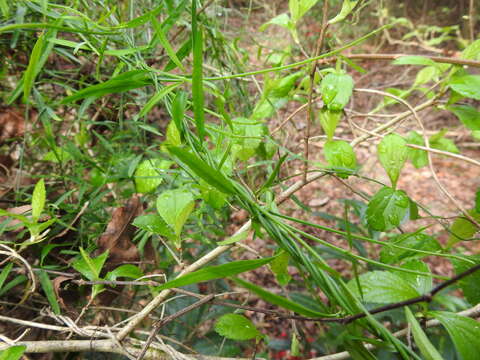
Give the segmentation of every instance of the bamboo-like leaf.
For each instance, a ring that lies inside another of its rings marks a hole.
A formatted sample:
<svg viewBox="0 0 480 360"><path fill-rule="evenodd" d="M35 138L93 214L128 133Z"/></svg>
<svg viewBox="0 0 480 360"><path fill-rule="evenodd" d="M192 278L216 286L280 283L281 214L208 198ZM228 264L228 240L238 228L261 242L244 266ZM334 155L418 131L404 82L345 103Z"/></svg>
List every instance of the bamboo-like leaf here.
<svg viewBox="0 0 480 360"><path fill-rule="evenodd" d="M192 1L192 30L193 52L193 62L192 85L192 93L194 116L198 134L200 139L204 139L205 131L204 100L203 77L203 41L202 28L198 26L196 10L196 0Z"/></svg>
<svg viewBox="0 0 480 360"><path fill-rule="evenodd" d="M121 74L103 83L87 87L62 100L62 104L73 102L88 97L99 97L107 94L124 92L151 84L152 81L147 70L132 70Z"/></svg>
<svg viewBox="0 0 480 360"><path fill-rule="evenodd" d="M48 274L43 270L42 269L39 273L39 279L48 301L53 310L54 314L60 314L60 307L56 297L52 283L49 278Z"/></svg>
<svg viewBox="0 0 480 360"><path fill-rule="evenodd" d="M155 17L152 17L151 20L152 23L159 41L172 61L183 71L185 71L185 69L175 52L167 38L161 25L156 19Z"/></svg>
<svg viewBox="0 0 480 360"><path fill-rule="evenodd" d="M23 84L23 101L27 102L37 74L37 65L44 49L45 38L45 34L42 34L37 40L32 51L30 56L29 63L25 72Z"/></svg>
<svg viewBox="0 0 480 360"><path fill-rule="evenodd" d="M173 84L167 86L163 88L149 99L148 101L139 113L138 116L141 117L145 116L154 106L168 94L180 85L181 84Z"/></svg>
<svg viewBox="0 0 480 360"><path fill-rule="evenodd" d="M231 180L227 178L220 172L209 165L204 161L188 151L178 147L168 147L169 152L181 160L195 174L220 191L227 194L233 194L237 192Z"/></svg>
<svg viewBox="0 0 480 360"><path fill-rule="evenodd" d="M273 257L254 260L242 260L216 266L207 267L170 281L156 288L158 290L162 290L179 287L206 281L225 278L230 276L234 276L244 272L252 270L267 264L273 260Z"/></svg>
<svg viewBox="0 0 480 360"><path fill-rule="evenodd" d="M37 222L44 208L46 199L46 193L44 181L43 179L40 179L37 183L34 189L32 196L31 207L32 205L32 218L34 222Z"/></svg>
<svg viewBox="0 0 480 360"><path fill-rule="evenodd" d="M321 313L307 308L301 305L279 295L270 292L258 286L251 283L238 278L233 278L234 281L239 285L251 291L257 295L264 300L270 303L295 312L299 314L304 316L317 317L331 317L336 315Z"/></svg>

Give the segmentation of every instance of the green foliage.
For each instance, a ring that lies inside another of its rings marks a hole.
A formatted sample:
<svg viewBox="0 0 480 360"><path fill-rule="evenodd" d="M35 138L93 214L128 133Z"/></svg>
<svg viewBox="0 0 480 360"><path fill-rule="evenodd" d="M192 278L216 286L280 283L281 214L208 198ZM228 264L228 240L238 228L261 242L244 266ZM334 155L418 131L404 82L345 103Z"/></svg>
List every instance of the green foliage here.
<svg viewBox="0 0 480 360"><path fill-rule="evenodd" d="M22 356L26 350L26 346L22 345L18 345L20 346L11 346L4 350L0 351L0 360L19 360Z"/></svg>
<svg viewBox="0 0 480 360"><path fill-rule="evenodd" d="M407 300L421 294L407 281L403 279L399 276L393 273L385 271L372 271L361 275L358 279L352 280L348 283L349 290L357 296L362 298L365 302L378 303L392 303Z"/></svg>
<svg viewBox="0 0 480 360"><path fill-rule="evenodd" d="M327 141L324 146L324 154L328 162L332 169L336 170L338 176L344 178L348 178L349 174L355 170L356 166L356 157L353 149L350 144L344 141Z"/></svg>
<svg viewBox="0 0 480 360"><path fill-rule="evenodd" d="M367 222L372 229L379 231L387 231L399 225L408 213L410 202L408 197L404 191L400 190L395 190L389 187L383 187L373 196L368 205L367 210Z"/></svg>
<svg viewBox="0 0 480 360"><path fill-rule="evenodd" d="M186 190L178 189L173 190L168 190L159 195L156 203L157 211L168 226L172 229L174 234L175 234L174 243L179 249L181 245L181 233L184 225L195 206L194 197L192 193Z"/></svg>
<svg viewBox="0 0 480 360"><path fill-rule="evenodd" d="M243 341L244 340L249 340L260 337L261 333L256 329L252 322L242 315L236 314L226 314L219 318L215 325L215 331L220 334L220 335L230 339Z"/></svg>
<svg viewBox="0 0 480 360"><path fill-rule="evenodd" d="M365 101L361 93L351 102L357 71L366 74L358 82L363 88L372 67L358 64L346 54L361 54L360 43L379 35L426 47L462 45L461 59L480 60L480 42L460 38L459 26L428 26L392 18L388 8L354 0L330 2L323 43L315 44L319 31L312 24L323 17L318 0L289 0L287 12L278 14L259 28L279 25L290 33L271 31L267 40L249 31L237 31L231 25L274 12L265 2L263 11L239 11L228 3L182 0L122 2L85 0L55 3L44 1L0 2L2 52L0 99L12 108L21 107L27 130L1 140L1 149L13 159L14 166L2 164L1 179L8 177L2 197L0 226L2 256L7 257L0 270L0 298L33 310L44 303L58 316L71 294L82 313L80 328L96 317L96 307L85 306L93 299L101 303L113 287L122 304L146 304L161 291L185 286L189 292L229 294L229 301L245 301L234 286L242 287L270 305L301 316L331 318L311 344L300 340L304 333L302 321L295 321L291 345L292 356L302 356L300 342L323 353L348 350L353 358L370 359L386 357L411 358L448 358L444 332L429 331L430 342L410 309L405 307L407 322L399 310L388 312L388 330L382 311L345 326L337 318L361 313L377 305L408 300L432 290L434 278L445 279L444 275L430 272L431 257L450 259L458 275L478 263L477 257L461 254L477 234L477 227L460 213L449 229L439 214L445 209L425 207L421 199L396 188L407 158L418 169L428 164L428 152L405 145L426 146L422 127L399 122L412 112L400 113L403 104L378 90ZM439 129L422 114L450 110L471 133L475 142L480 138L479 113L474 101L479 99L479 76L465 68L418 55L412 46L410 54L394 60L393 65L422 68L385 91L412 104L428 132L430 147L445 152L440 158L462 153L447 129ZM174 340L173 348L182 343L202 356L239 356L245 346L230 340L257 340L259 352L275 347L276 338L260 343L263 336L247 318L216 305L208 304L189 311L160 330ZM451 286L421 305L424 315L437 317L446 328L462 359L473 358L479 337L472 321L442 310L460 311L480 301L477 272L456 282L465 295L449 294ZM378 158L390 179L391 188L371 176L369 158L374 155L353 148L374 135L384 136L378 146ZM297 141L307 135L304 112L310 99L320 121L307 125L312 139L325 132L327 140L317 151L304 152ZM151 316L172 316L195 302L194 298L178 295ZM259 269L250 282L233 277L268 265L282 293L261 282L269 277ZM417 349L391 334L410 324ZM76 286L76 281L55 279L57 272L72 274L100 284ZM141 283L145 275L158 274L159 269L167 282L157 287ZM0 353L0 359L20 358L25 348L12 346ZM324 188L330 203L321 211L313 200ZM445 249L437 240L445 235L434 222L438 222L450 233ZM478 193L469 215L480 221ZM248 261L242 249L254 249L259 257ZM382 187L369 201L369 182ZM395 73L385 72L385 84L397 83ZM296 195L313 176L319 183ZM115 323L125 324L128 314L115 314ZM417 218L426 226L411 232ZM346 185L352 192L325 187ZM98 241L108 239L108 253ZM373 31L367 30L375 23L386 23ZM308 174L303 172L302 163L308 163ZM366 349L367 341L379 349ZM334 140L335 135L352 142ZM440 61L458 62L458 57ZM314 54L320 44L320 56Z"/></svg>
<svg viewBox="0 0 480 360"><path fill-rule="evenodd" d="M422 328L414 316L410 309L406 306L405 311L408 323L410 324L415 342L419 348L423 356L427 360L442 360L442 357L429 340Z"/></svg>
<svg viewBox="0 0 480 360"><path fill-rule="evenodd" d="M459 315L454 313L442 311L430 312L430 315L434 316L446 329L452 339L458 354L462 360L472 360L478 357L477 350L480 345L480 329L476 320Z"/></svg>
<svg viewBox="0 0 480 360"><path fill-rule="evenodd" d="M328 73L322 80L320 87L320 91L322 95L322 99L329 110L334 111L339 111L343 109L347 104L352 94L354 83L352 78L350 75L341 73Z"/></svg>
<svg viewBox="0 0 480 360"><path fill-rule="evenodd" d="M402 169L407 159L408 151L405 140L400 136L396 134L391 134L384 137L378 145L377 151L380 162L387 173L390 179L393 188L395 188Z"/></svg>

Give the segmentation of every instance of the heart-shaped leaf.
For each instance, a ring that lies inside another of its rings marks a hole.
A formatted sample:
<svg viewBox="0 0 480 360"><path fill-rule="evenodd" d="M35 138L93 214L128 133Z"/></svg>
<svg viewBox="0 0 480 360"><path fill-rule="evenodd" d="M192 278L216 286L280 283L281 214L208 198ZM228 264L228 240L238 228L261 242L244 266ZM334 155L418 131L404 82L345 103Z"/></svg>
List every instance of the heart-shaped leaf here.
<svg viewBox="0 0 480 360"><path fill-rule="evenodd" d="M215 325L215 331L220 335L233 340L248 340L259 337L262 335L256 328L251 321L242 315L236 314L230 313L232 314L226 314L220 317Z"/></svg>
<svg viewBox="0 0 480 360"><path fill-rule="evenodd" d="M341 110L345 107L349 100L352 94L354 84L353 80L351 76L347 74L337 73L329 73L323 78L320 86L320 90L322 94L322 98L325 104L329 110L337 111Z"/></svg>
<svg viewBox="0 0 480 360"><path fill-rule="evenodd" d="M379 144L377 148L379 160L390 178L393 188L395 188L401 171L408 157L408 149L406 146L406 142L399 134L390 134L385 136Z"/></svg>
<svg viewBox="0 0 480 360"><path fill-rule="evenodd" d="M354 151L351 145L344 141L327 141L323 148L325 157L330 165L336 170L339 177L346 178L349 176L349 173L353 172L356 166L356 159Z"/></svg>
<svg viewBox="0 0 480 360"><path fill-rule="evenodd" d="M191 192L181 189L176 189L174 190L168 190L162 193L157 199L157 211L166 223L173 229L176 238L175 241L176 246L179 247L181 243L180 236L182 229L187 219L194 207L194 198Z"/></svg>
<svg viewBox="0 0 480 360"><path fill-rule="evenodd" d="M332 140L336 128L342 116L342 111L336 111L330 110L325 106L319 111L319 117L320 123L324 131L327 136L327 140Z"/></svg>
<svg viewBox="0 0 480 360"><path fill-rule="evenodd" d="M408 211L410 203L409 199L405 192L401 190L395 190L392 188L384 187L374 195L370 201L367 208L367 222L372 229L379 231L387 231L399 225L404 218Z"/></svg>

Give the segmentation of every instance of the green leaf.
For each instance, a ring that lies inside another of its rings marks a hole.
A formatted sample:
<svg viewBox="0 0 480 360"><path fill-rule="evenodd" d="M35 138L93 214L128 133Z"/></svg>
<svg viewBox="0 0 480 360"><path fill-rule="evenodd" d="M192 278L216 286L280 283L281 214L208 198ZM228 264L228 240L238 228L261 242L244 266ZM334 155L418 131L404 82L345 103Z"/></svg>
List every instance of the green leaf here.
<svg viewBox="0 0 480 360"><path fill-rule="evenodd" d="M168 94L179 86L181 84L174 84L163 87L161 90L151 97L139 113L137 117L142 117L149 113L152 108L161 100Z"/></svg>
<svg viewBox="0 0 480 360"><path fill-rule="evenodd" d="M324 131L327 136L327 140L332 140L334 135L335 130L338 124L341 119L343 114L341 110L334 111L329 109L325 106L319 111L319 117L320 123Z"/></svg>
<svg viewBox="0 0 480 360"><path fill-rule="evenodd" d="M181 244L180 236L184 225L188 217L194 208L195 204L194 198L191 192L181 189L176 189L174 190L168 190L159 195L156 203L157 211L163 219L173 230L175 234L175 245L179 248Z"/></svg>
<svg viewBox="0 0 480 360"><path fill-rule="evenodd" d="M103 266L108 256L108 251L102 254L95 258L91 258L88 254L84 249L80 247L81 258L78 259L72 263L72 267L79 272L89 280L92 281L100 280L100 273Z"/></svg>
<svg viewBox="0 0 480 360"><path fill-rule="evenodd" d="M270 266L273 273L274 273L277 280L280 285L285 286L289 283L291 277L288 272L288 265L290 256L285 250L281 250L277 257L273 260Z"/></svg>
<svg viewBox="0 0 480 360"><path fill-rule="evenodd" d="M163 180L160 175L163 171L168 169L173 163L171 161L156 159L149 159L141 162L137 167L134 174L134 179L136 187L136 191L139 193L148 193L155 190L161 184Z"/></svg>
<svg viewBox="0 0 480 360"><path fill-rule="evenodd" d="M395 134L391 134L385 136L378 145L377 150L379 159L383 167L387 173L391 181L393 189L395 188L402 169L408 157L408 149L406 146L406 141L399 135Z"/></svg>
<svg viewBox="0 0 480 360"><path fill-rule="evenodd" d="M395 264L407 259L420 259L428 255L415 251L420 250L434 252L441 252L442 248L438 241L433 237L420 232L416 232L414 233L409 233L398 235L389 239L382 248L380 255L381 262L389 264ZM400 246L408 249L403 249L392 246L389 244Z"/></svg>
<svg viewBox="0 0 480 360"><path fill-rule="evenodd" d="M215 325L215 331L220 335L229 339L236 340L249 340L255 338L261 337L261 334L256 328L251 321L242 315L236 314L230 313L232 314L226 314L219 318Z"/></svg>
<svg viewBox="0 0 480 360"><path fill-rule="evenodd" d="M9 262L5 267L4 266L0 274L0 290L2 289L3 285L9 274L13 266L13 262Z"/></svg>
<svg viewBox="0 0 480 360"><path fill-rule="evenodd" d="M0 360L20 360L20 359L24 353L27 347L24 345L21 345L17 346L11 346L4 350L0 351Z"/></svg>
<svg viewBox="0 0 480 360"><path fill-rule="evenodd" d="M168 55L171 61L175 63L175 65L183 71L186 71L180 60L177 56L175 52L167 38L161 25L153 15L150 19L151 22L155 31L156 36Z"/></svg>
<svg viewBox="0 0 480 360"><path fill-rule="evenodd" d="M31 204L32 208L32 218L34 222L37 222L45 206L46 198L46 193L44 180L43 178L39 180L35 186L32 196Z"/></svg>
<svg viewBox="0 0 480 360"><path fill-rule="evenodd" d="M134 279L138 279L145 275L143 273L137 266L135 266L131 264L124 264L107 273L105 277L105 279L111 281L115 281L120 277L124 277Z"/></svg>
<svg viewBox="0 0 480 360"><path fill-rule="evenodd" d="M209 184L225 194L233 194L237 192L231 180L227 178L220 172L213 168L195 155L179 147L168 147L169 152L181 160L193 173L201 178Z"/></svg>
<svg viewBox="0 0 480 360"><path fill-rule="evenodd" d="M337 73L328 73L322 80L320 86L320 90L322 94L322 98L325 104L329 110L337 111L341 110L345 107L349 100L352 94L354 84L353 80L351 76L347 74Z"/></svg>
<svg viewBox="0 0 480 360"><path fill-rule="evenodd" d="M289 30L290 30L292 26L291 20L288 14L287 13L283 13L273 18L260 26L259 31L263 31L267 29L270 25L277 25L285 28Z"/></svg>
<svg viewBox="0 0 480 360"><path fill-rule="evenodd" d="M388 187L384 187L373 196L368 205L366 214L368 223L371 228L378 231L387 231L399 225L406 215L409 208L409 199L405 192L401 190L395 190Z"/></svg>
<svg viewBox="0 0 480 360"><path fill-rule="evenodd" d="M271 262L275 257L271 257L269 258L265 258L253 260L241 260L215 266L206 267L197 271L184 275L176 279L170 281L156 288L159 291L172 288L179 287L202 282L219 279L222 279L255 269Z"/></svg>
<svg viewBox="0 0 480 360"><path fill-rule="evenodd" d="M284 77L280 78L272 82L268 87L269 88L268 93L268 98L282 98L288 96L289 92L292 90L295 85L296 81L299 77L303 76L305 74L302 72L297 72Z"/></svg>
<svg viewBox="0 0 480 360"><path fill-rule="evenodd" d="M241 160L245 161L254 155L261 143L264 132L264 126L260 123L254 120L249 119L245 118L237 118L233 121L234 127L234 134L239 137L235 139L235 144L233 152L235 153L235 156Z"/></svg>
<svg viewBox="0 0 480 360"><path fill-rule="evenodd" d="M163 236L169 239L174 239L175 235L172 228L170 228L161 216L153 214L146 214L148 215L143 215L135 218L132 224L137 227L144 230Z"/></svg>
<svg viewBox="0 0 480 360"><path fill-rule="evenodd" d="M458 216L450 228L450 234L449 238L447 242L447 246L450 247L457 243L461 241L467 240L473 237L477 231L477 227L473 224L467 219L463 216ZM476 221L480 221L480 214L473 210L468 211L469 215L473 217Z"/></svg>
<svg viewBox="0 0 480 360"><path fill-rule="evenodd" d="M434 66L429 66L420 70L417 74L414 82L414 86L419 86L427 83L433 81L437 81L438 79L439 71L438 67Z"/></svg>
<svg viewBox="0 0 480 360"><path fill-rule="evenodd" d="M248 237L249 231L244 231L230 237L223 241L217 242L217 245L221 245L220 246L232 244L237 242L245 240Z"/></svg>
<svg viewBox="0 0 480 360"><path fill-rule="evenodd" d="M204 140L205 132L204 98L203 79L203 39L202 28L197 24L196 1L192 1L192 31L193 53L192 91L194 118L200 140Z"/></svg>
<svg viewBox="0 0 480 360"><path fill-rule="evenodd" d="M466 59L476 60L480 60L480 39L477 39L468 45L462 52L461 58Z"/></svg>
<svg viewBox="0 0 480 360"><path fill-rule="evenodd" d="M234 281L239 285L251 291L264 300L272 304L295 312L299 314L304 316L317 317L329 317L333 315L318 312L314 310L308 308L296 302L294 302L286 298L268 291L263 288L238 278L233 278Z"/></svg>
<svg viewBox="0 0 480 360"><path fill-rule="evenodd" d="M24 75L23 88L23 101L27 102L36 77L40 69L37 68L39 61L43 51L44 51L45 35L43 32L39 37L34 46L30 56L29 63L26 70Z"/></svg>
<svg viewBox="0 0 480 360"><path fill-rule="evenodd" d="M445 328L449 334L461 359L464 360L478 360L478 349L480 349L480 328L479 324L476 320L453 313L449 312L438 311L428 313L435 317Z"/></svg>
<svg viewBox="0 0 480 360"><path fill-rule="evenodd" d="M420 295L416 289L411 286L409 282L406 281L396 274L385 271L372 271L364 274L360 275L358 279L352 279L347 285L350 290L357 296L360 297L363 293L363 301L371 303L393 303L402 301L419 296ZM358 288L358 281L362 290L361 293Z"/></svg>
<svg viewBox="0 0 480 360"><path fill-rule="evenodd" d="M442 129L442 130L431 136L429 140L430 144L431 147L437 149L454 153L460 153L459 149L456 146L454 142L450 139L445 138L445 134L446 134L448 130L446 129Z"/></svg>
<svg viewBox="0 0 480 360"><path fill-rule="evenodd" d="M442 360L442 357L429 340L424 332L422 328L409 308L405 306L405 311L407 320L411 327L414 339L419 349L425 360Z"/></svg>
<svg viewBox="0 0 480 360"><path fill-rule="evenodd" d="M46 295L48 301L52 309L55 314L60 314L60 308L52 283L49 278L48 273L43 270L42 269L39 273L39 278L42 288Z"/></svg>
<svg viewBox="0 0 480 360"><path fill-rule="evenodd" d="M171 146L180 146L181 144L181 135L179 131L175 122L171 120L167 128L166 137L166 145Z"/></svg>
<svg viewBox="0 0 480 360"><path fill-rule="evenodd" d="M408 55L406 56L402 56L396 59L391 63L394 65L412 65L431 66L435 66L436 62L429 58L422 56L412 55Z"/></svg>
<svg viewBox="0 0 480 360"><path fill-rule="evenodd" d="M452 78L449 84L451 89L464 96L464 97L471 98L478 100L480 100L480 75L462 75L464 76L456 77Z"/></svg>
<svg viewBox="0 0 480 360"><path fill-rule="evenodd" d="M426 294L432 289L433 285L431 276L427 276L409 273L403 271L399 271L395 273L404 280L408 282L412 287L416 289L419 294ZM430 273L430 269L427 264L419 260L415 259L412 259L401 265L401 269L406 269L418 271L424 273Z"/></svg>
<svg viewBox="0 0 480 360"><path fill-rule="evenodd" d="M193 44L191 38L188 38L181 46L180 48L176 53L177 58L181 61L185 58L191 53ZM169 72L174 69L176 68L176 64L170 59L170 60L167 64L164 69L165 72Z"/></svg>
<svg viewBox="0 0 480 360"><path fill-rule="evenodd" d="M477 188L476 194L475 197L475 212L480 213L480 188Z"/></svg>
<svg viewBox="0 0 480 360"><path fill-rule="evenodd" d="M337 171L337 175L342 178L346 178L355 170L356 166L356 158L355 153L352 147L348 142L342 141L327 141L325 144L323 149L325 157L332 168Z"/></svg>
<svg viewBox="0 0 480 360"><path fill-rule="evenodd" d="M476 304L480 303L480 272L478 271L456 282L462 290L465 297L470 304ZM471 255L473 256L461 255L465 258L465 262L457 258L451 260L456 276L468 270L472 267L480 263L480 255Z"/></svg>
<svg viewBox="0 0 480 360"><path fill-rule="evenodd" d="M148 70L132 70L121 74L109 80L97 85L90 86L77 92L74 94L63 99L61 103L65 104L89 97L99 97L107 94L124 92L151 84L152 82Z"/></svg>
<svg viewBox="0 0 480 360"><path fill-rule="evenodd" d="M144 24L149 21L152 17L159 15L160 13L163 9L164 5L163 4L146 13L142 15L127 22L121 24L116 27L117 28L134 28Z"/></svg>
<svg viewBox="0 0 480 360"><path fill-rule="evenodd" d="M475 108L471 106L467 105L454 105L456 106L451 106L446 109L452 111L467 128L474 131L476 130L480 130L480 112Z"/></svg>
<svg viewBox="0 0 480 360"><path fill-rule="evenodd" d="M73 160L73 158L71 154L62 147L60 147L54 146L53 149L44 155L43 160L46 161L52 162L58 164L64 164L72 160Z"/></svg>
<svg viewBox="0 0 480 360"><path fill-rule="evenodd" d="M334 24L342 21L353 11L355 7L358 3L358 0L343 0L342 7L339 13L333 19L329 20L329 24Z"/></svg>
<svg viewBox="0 0 480 360"><path fill-rule="evenodd" d="M408 147L408 157L411 161L414 166L418 169L428 165L428 155L425 150L417 149L412 148ZM415 131L411 131L408 135L406 139L405 139L407 143L421 146L425 146L424 139L420 134Z"/></svg>
<svg viewBox="0 0 480 360"><path fill-rule="evenodd" d="M178 141L175 143L170 144L174 146L179 146L181 143L181 137L180 133L183 128L183 121L187 104L187 94L183 91L179 90L176 94L173 100L171 108L171 115L174 122L176 126L176 130L178 134Z"/></svg>

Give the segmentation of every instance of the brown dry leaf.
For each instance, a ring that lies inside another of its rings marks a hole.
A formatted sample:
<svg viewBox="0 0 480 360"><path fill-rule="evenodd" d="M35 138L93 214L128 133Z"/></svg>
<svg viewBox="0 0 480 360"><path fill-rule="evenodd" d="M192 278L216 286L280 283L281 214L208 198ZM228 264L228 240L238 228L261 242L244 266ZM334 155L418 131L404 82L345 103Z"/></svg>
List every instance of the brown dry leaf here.
<svg viewBox="0 0 480 360"><path fill-rule="evenodd" d="M119 263L137 261L139 260L139 253L136 247L132 242L131 239L136 229L132 224L133 219L138 216L143 212L143 208L140 199L136 194L127 203L125 206L117 208L113 211L111 220L107 226L106 230L98 241L98 247L100 252L109 251L109 257L106 263L111 266Z"/></svg>
<svg viewBox="0 0 480 360"><path fill-rule="evenodd" d="M71 310L74 303L74 298L79 295L75 292L73 292L77 296L72 296L72 292L73 291L67 290L62 288L62 284L66 281L71 281L72 278L64 276L59 276L52 280L52 284L54 289L55 294L59 303L62 308L67 310Z"/></svg>
<svg viewBox="0 0 480 360"><path fill-rule="evenodd" d="M19 109L6 109L0 110L0 143L1 143L10 138L23 136L25 132L25 119Z"/></svg>

